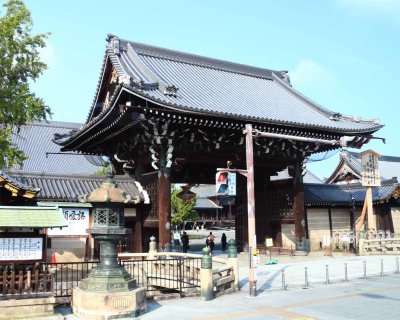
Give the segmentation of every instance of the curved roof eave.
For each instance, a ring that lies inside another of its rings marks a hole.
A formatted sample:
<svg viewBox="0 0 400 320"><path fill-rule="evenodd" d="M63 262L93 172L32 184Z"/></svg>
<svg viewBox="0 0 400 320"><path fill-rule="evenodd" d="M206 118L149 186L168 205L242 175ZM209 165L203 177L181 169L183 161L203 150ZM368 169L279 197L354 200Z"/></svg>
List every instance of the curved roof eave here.
<svg viewBox="0 0 400 320"><path fill-rule="evenodd" d="M143 90L139 90L130 86L123 84L123 88L131 94L135 95L144 99L147 101L163 107L178 111L188 111L198 115L221 116L229 118L233 118L237 120L257 122L264 125L279 125L295 127L301 129L323 130L324 131L345 134L371 134L382 128L385 125L376 125L364 130L362 129L348 130L338 127L316 126L298 122L281 121L265 118L254 117L228 113L208 111L203 109L193 108L186 106L171 103L165 100L157 99L147 94L143 94Z"/></svg>

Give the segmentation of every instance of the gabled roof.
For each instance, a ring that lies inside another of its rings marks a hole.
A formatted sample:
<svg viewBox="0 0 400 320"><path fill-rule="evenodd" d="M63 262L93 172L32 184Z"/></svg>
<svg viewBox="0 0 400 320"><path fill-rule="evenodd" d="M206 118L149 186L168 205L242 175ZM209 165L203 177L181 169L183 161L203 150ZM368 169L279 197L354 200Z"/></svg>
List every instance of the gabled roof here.
<svg viewBox="0 0 400 320"><path fill-rule="evenodd" d="M324 182L310 171L308 170L307 169L303 177L303 182L306 183L322 183ZM287 169L282 171L281 171L275 176L271 176L271 181L281 180L292 179L292 178L289 174Z"/></svg>
<svg viewBox="0 0 400 320"><path fill-rule="evenodd" d="M356 178L361 179L361 153L352 152L345 150L341 152L340 161L338 165L332 174L327 180L327 183L334 183L342 176L346 174L346 173L350 173L356 177ZM378 158L378 163L379 171L381 176L381 180L388 180L394 177L400 178L400 157L390 156L382 156Z"/></svg>
<svg viewBox="0 0 400 320"><path fill-rule="evenodd" d="M7 173L17 181L24 184L40 188L40 191L37 195L37 201L52 201L73 202L77 202L80 195L88 194L99 187L105 181L105 176L91 175L80 175L64 174L44 173L13 171ZM115 176L114 179L120 188L126 193L132 196L132 198L139 196L143 203L149 203L149 198L147 193L138 182L132 180L132 178L125 176Z"/></svg>
<svg viewBox="0 0 400 320"><path fill-rule="evenodd" d="M95 156L87 156L80 154L60 154L59 146L52 141L54 134L66 134L73 130L79 130L82 124L52 121L46 122L35 122L21 126L19 132L15 131L12 137L12 141L18 149L22 150L29 157L24 161L22 166L14 166L13 170L22 170L32 172L58 173L73 174L94 174L100 168L101 164Z"/></svg>
<svg viewBox="0 0 400 320"><path fill-rule="evenodd" d="M288 125L303 128L318 129L343 133L371 133L383 127L375 121L364 121L357 118L346 117L326 109L307 98L292 88L286 72L259 68L234 63L156 47L120 39L112 34L108 38L109 43L96 97L98 97L106 65L109 60L118 75L121 86L133 94L160 105L173 109L208 115L216 115L241 120L272 124ZM96 98L89 116L88 122L92 121L99 114L100 106Z"/></svg>

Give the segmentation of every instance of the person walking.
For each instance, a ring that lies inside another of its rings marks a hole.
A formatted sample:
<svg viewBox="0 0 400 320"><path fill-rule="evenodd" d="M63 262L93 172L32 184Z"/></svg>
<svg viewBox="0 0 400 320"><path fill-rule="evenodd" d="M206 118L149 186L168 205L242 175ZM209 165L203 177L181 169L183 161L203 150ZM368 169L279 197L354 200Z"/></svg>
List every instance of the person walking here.
<svg viewBox="0 0 400 320"><path fill-rule="evenodd" d="M225 251L226 250L227 242L227 238L224 232L221 237L221 241L222 251Z"/></svg>
<svg viewBox="0 0 400 320"><path fill-rule="evenodd" d="M207 247L209 247L212 254L214 247L214 243L215 237L212 233L211 231L207 238L206 243Z"/></svg>
<svg viewBox="0 0 400 320"><path fill-rule="evenodd" d="M183 253L187 253L187 252L189 248L189 238L187 234L185 233L187 232L183 232L183 234L181 238L182 246L182 251Z"/></svg>

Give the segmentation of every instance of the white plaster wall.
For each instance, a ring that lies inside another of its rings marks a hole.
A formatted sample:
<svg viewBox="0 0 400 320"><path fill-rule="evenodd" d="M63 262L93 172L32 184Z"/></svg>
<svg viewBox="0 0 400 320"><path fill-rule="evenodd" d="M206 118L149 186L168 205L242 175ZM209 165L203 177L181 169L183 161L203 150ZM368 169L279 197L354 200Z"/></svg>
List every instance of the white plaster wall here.
<svg viewBox="0 0 400 320"><path fill-rule="evenodd" d="M320 250L320 242L322 243L325 236L330 236L329 219L328 208L311 208L307 210L308 231L309 237L310 247L310 251L315 251Z"/></svg>
<svg viewBox="0 0 400 320"><path fill-rule="evenodd" d="M295 225L293 224L283 224L281 225L282 239L282 247L290 249L290 248L294 249L296 248L295 243Z"/></svg>
<svg viewBox="0 0 400 320"><path fill-rule="evenodd" d="M395 207L391 209L393 224L394 228L394 232L396 233L400 233L400 207Z"/></svg>

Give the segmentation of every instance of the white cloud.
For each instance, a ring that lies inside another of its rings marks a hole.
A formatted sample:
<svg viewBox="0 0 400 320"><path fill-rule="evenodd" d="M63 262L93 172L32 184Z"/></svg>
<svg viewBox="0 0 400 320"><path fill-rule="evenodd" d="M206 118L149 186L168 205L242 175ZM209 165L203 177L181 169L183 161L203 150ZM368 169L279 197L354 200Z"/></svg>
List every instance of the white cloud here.
<svg viewBox="0 0 400 320"><path fill-rule="evenodd" d="M306 59L302 59L293 70L289 72L292 84L296 87L298 86L305 87L323 87L334 83L335 79L333 75L326 69L315 62L311 60Z"/></svg>
<svg viewBox="0 0 400 320"><path fill-rule="evenodd" d="M337 0L337 5L342 8L350 11L354 14L375 15L381 15L389 18L400 19L400 0Z"/></svg>
<svg viewBox="0 0 400 320"><path fill-rule="evenodd" d="M42 61L47 64L48 69L52 69L55 67L56 63L56 52L54 47L48 40L46 43L46 47L42 48L39 50L40 56Z"/></svg>

